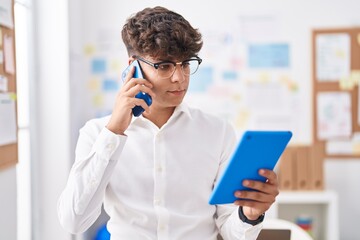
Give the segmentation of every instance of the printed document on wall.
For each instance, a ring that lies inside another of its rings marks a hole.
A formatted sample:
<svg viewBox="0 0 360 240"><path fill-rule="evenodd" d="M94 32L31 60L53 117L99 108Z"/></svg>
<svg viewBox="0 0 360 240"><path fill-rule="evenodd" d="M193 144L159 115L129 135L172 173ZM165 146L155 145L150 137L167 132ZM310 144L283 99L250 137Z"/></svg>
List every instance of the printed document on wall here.
<svg viewBox="0 0 360 240"><path fill-rule="evenodd" d="M13 28L12 5L12 1L10 0L0 0L0 25L3 25L10 28Z"/></svg>
<svg viewBox="0 0 360 240"><path fill-rule="evenodd" d="M9 35L5 34L4 37L4 56L5 68L5 72L11 74L15 74L15 57L13 49L14 49L13 44L13 37Z"/></svg>
<svg viewBox="0 0 360 240"><path fill-rule="evenodd" d="M319 140L324 140L340 138L351 138L352 128L351 101L351 97L349 93L345 92L324 92L317 95L317 128L318 130L317 135Z"/></svg>
<svg viewBox="0 0 360 240"><path fill-rule="evenodd" d="M319 34L316 39L316 59L317 69L316 76L319 81L339 81L341 78L349 76L351 68L351 40L349 34Z"/></svg>
<svg viewBox="0 0 360 240"><path fill-rule="evenodd" d="M1 93L0 96L0 145L4 145L14 143L17 141L16 124L16 113L15 100L12 93Z"/></svg>

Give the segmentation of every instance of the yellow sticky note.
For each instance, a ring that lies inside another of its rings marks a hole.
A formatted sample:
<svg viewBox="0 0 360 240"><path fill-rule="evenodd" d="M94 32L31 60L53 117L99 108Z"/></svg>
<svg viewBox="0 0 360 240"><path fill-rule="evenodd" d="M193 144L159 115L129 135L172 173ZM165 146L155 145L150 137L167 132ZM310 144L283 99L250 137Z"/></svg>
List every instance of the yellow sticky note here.
<svg viewBox="0 0 360 240"><path fill-rule="evenodd" d="M89 90L96 91L100 90L101 86L100 79L96 78L93 78L89 80L87 85Z"/></svg>
<svg viewBox="0 0 360 240"><path fill-rule="evenodd" d="M353 143L352 149L353 147L353 153L356 154L360 154L360 143L358 142L354 142L356 143Z"/></svg>
<svg viewBox="0 0 360 240"><path fill-rule="evenodd" d="M95 107L99 107L103 106L104 100L104 99L103 95L99 94L95 94L97 95L93 96L93 100L92 103L93 101L93 106Z"/></svg>
<svg viewBox="0 0 360 240"><path fill-rule="evenodd" d="M94 54L96 50L96 47L92 44L88 44L84 46L84 53L86 56L90 56Z"/></svg>
<svg viewBox="0 0 360 240"><path fill-rule="evenodd" d="M119 60L112 60L110 64L110 68L111 70L116 72L120 70L121 70L121 64Z"/></svg>
<svg viewBox="0 0 360 240"><path fill-rule="evenodd" d="M345 77L341 78L339 82L339 86L341 90L351 90L353 89L355 85L351 80L350 75L349 77Z"/></svg>
<svg viewBox="0 0 360 240"><path fill-rule="evenodd" d="M269 73L265 72L263 72L259 74L259 79L261 83L268 83L270 81L270 77Z"/></svg>
<svg viewBox="0 0 360 240"><path fill-rule="evenodd" d="M11 100L16 101L17 97L16 93L11 92L10 94L9 92L9 96Z"/></svg>
<svg viewBox="0 0 360 240"><path fill-rule="evenodd" d="M351 80L355 85L359 85L360 83L360 70L352 70L350 76Z"/></svg>
<svg viewBox="0 0 360 240"><path fill-rule="evenodd" d="M236 128L239 129L243 129L248 125L250 117L250 110L249 112L246 108L245 110L240 110L235 119L235 123L234 123Z"/></svg>

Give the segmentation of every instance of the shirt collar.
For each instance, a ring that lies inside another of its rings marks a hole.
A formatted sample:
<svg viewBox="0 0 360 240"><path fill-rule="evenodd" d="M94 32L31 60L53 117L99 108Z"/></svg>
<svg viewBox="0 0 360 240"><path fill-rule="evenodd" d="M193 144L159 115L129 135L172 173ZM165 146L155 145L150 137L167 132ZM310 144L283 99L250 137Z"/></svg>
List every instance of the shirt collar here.
<svg viewBox="0 0 360 240"><path fill-rule="evenodd" d="M176 115L182 113L180 112L184 112L187 116L188 115L189 118L192 119L191 113L189 107L186 103L183 102L175 108L173 115Z"/></svg>
<svg viewBox="0 0 360 240"><path fill-rule="evenodd" d="M175 116L181 114L182 112L186 114L191 120L192 118L191 112L189 107L186 103L182 102L181 104L176 107L172 115L173 116ZM145 118L141 115L138 117L132 117L131 123L132 121L132 123L138 119L142 119Z"/></svg>

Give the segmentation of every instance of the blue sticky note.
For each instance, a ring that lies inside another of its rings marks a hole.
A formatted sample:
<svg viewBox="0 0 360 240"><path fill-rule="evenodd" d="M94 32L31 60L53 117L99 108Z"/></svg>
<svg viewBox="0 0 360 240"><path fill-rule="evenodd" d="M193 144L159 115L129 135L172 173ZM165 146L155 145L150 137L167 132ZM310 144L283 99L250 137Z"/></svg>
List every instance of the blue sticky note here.
<svg viewBox="0 0 360 240"><path fill-rule="evenodd" d="M214 79L214 71L213 67L206 67L200 66L196 73L193 75L191 75L191 79L189 89L190 92L205 92L209 86L213 83Z"/></svg>
<svg viewBox="0 0 360 240"><path fill-rule="evenodd" d="M119 87L118 81L117 81L114 79L104 79L104 81L102 83L102 90L105 91L116 91L120 88Z"/></svg>
<svg viewBox="0 0 360 240"><path fill-rule="evenodd" d="M97 74L101 73L105 73L106 71L106 60L104 59L93 59L91 63L91 72Z"/></svg>
<svg viewBox="0 0 360 240"><path fill-rule="evenodd" d="M236 71L227 70L229 71L224 71L222 74L222 78L226 81L233 81L237 79L238 77L238 75Z"/></svg>
<svg viewBox="0 0 360 240"><path fill-rule="evenodd" d="M289 49L289 44L250 44L248 48L249 64L249 68L286 68L290 66L289 60L290 56Z"/></svg>

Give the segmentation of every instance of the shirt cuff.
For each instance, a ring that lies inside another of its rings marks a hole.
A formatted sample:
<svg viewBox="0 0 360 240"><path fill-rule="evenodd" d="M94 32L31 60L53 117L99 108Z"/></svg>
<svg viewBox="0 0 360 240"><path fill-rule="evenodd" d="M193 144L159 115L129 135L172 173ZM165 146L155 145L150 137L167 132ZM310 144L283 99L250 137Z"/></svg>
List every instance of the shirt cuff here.
<svg viewBox="0 0 360 240"><path fill-rule="evenodd" d="M95 152L97 152L101 158L111 161L111 160L115 160L119 158L123 148L127 139L127 136L122 135L118 135L114 133L105 127L101 130L101 131L95 143L94 148Z"/></svg>
<svg viewBox="0 0 360 240"><path fill-rule="evenodd" d="M236 208L236 210L232 213L230 217L230 221L234 224L236 229L243 229L244 231L245 236L257 236L261 230L264 224L260 223L254 226L250 224L242 221L239 217L238 210L238 208Z"/></svg>

